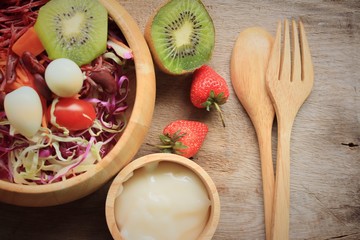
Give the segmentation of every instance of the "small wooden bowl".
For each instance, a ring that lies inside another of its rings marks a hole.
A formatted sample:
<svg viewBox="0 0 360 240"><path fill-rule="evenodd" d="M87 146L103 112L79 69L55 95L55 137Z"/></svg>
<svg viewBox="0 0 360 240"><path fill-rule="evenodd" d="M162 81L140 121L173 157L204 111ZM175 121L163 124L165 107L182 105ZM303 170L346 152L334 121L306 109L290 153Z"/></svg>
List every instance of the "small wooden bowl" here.
<svg viewBox="0 0 360 240"><path fill-rule="evenodd" d="M157 153L141 157L135 160L121 170L112 183L109 189L106 201L106 206L105 208L107 224L112 236L115 240L122 240L121 234L116 222L115 211L115 201L118 195L119 189L128 178L131 173L147 164L162 161L166 161L179 164L186 167L195 173L203 183L208 192L208 196L211 202L210 213L208 220L201 234L198 239L203 240L212 239L214 233L215 233L220 217L220 201L216 186L206 171L197 164L189 159L175 154L163 153Z"/></svg>
<svg viewBox="0 0 360 240"><path fill-rule="evenodd" d="M155 101L155 95L156 89L154 68L151 55L143 35L135 21L117 0L99 0L107 9L109 14L120 28L133 52L134 56L136 79L130 87L131 89L129 99L128 124L118 142L107 156L106 156L90 170L73 178L63 181L46 185L23 185L6 182L0 180L0 201L14 205L25 206L51 206L66 203L83 197L95 191L107 182L127 164L131 161L143 142L151 123Z"/></svg>

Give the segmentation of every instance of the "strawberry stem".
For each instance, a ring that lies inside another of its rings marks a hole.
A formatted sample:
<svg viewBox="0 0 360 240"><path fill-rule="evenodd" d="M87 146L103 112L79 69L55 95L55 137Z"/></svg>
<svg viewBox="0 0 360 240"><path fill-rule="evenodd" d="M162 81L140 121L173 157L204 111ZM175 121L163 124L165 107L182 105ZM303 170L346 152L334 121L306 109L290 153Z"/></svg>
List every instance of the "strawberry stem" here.
<svg viewBox="0 0 360 240"><path fill-rule="evenodd" d="M226 98L224 96L224 92L220 92L217 96L213 90L211 90L207 99L203 104L202 102L202 106L205 107L207 111L211 111L210 110L213 105L217 111L218 112L222 122L223 127L225 127L225 124L224 117L219 105L221 105L225 103L226 102Z"/></svg>
<svg viewBox="0 0 360 240"><path fill-rule="evenodd" d="M222 122L223 127L225 127L225 124L224 117L219 105L215 102L213 103L215 108L219 114L220 117Z"/></svg>
<svg viewBox="0 0 360 240"><path fill-rule="evenodd" d="M158 145L147 143L145 143L149 146L150 146L158 148L162 150L165 149L170 149L174 146L170 145Z"/></svg>

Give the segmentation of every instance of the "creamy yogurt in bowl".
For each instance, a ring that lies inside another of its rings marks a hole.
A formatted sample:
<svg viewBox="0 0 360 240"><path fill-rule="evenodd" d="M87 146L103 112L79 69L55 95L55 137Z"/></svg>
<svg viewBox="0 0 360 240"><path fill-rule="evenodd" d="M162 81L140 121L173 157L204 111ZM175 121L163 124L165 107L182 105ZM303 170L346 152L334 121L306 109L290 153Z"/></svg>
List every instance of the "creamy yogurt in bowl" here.
<svg viewBox="0 0 360 240"><path fill-rule="evenodd" d="M133 161L120 172L113 182L109 190L106 205L106 218L111 233L115 239L128 240L163 239L182 240L211 239L216 229L219 220L220 210L220 200L215 185L207 173L198 165L194 162L178 155L161 153L148 155Z"/></svg>

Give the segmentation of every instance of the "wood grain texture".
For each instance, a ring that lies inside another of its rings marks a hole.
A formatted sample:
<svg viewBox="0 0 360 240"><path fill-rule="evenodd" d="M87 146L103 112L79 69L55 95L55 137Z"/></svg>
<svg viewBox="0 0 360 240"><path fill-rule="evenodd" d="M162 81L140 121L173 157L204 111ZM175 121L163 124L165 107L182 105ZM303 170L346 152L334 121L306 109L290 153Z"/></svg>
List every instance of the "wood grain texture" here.
<svg viewBox="0 0 360 240"><path fill-rule="evenodd" d="M315 77L313 91L298 113L292 130L291 141L291 178L290 239L340 239L345 240L360 239L360 146L360 132L360 2L356 0L296 0L292 1L230 0L203 0L213 18L216 30L216 43L213 58L209 64L230 83L230 56L238 33L248 27L262 26L275 35L277 21L286 17L301 18L304 23L313 58ZM227 126L223 128L216 113L208 113L192 107L189 99L190 77L171 77L157 71L157 95L153 121L145 142L157 142L159 134L164 126L171 121L182 118L202 121L208 124L210 130L201 151L193 159L206 170L214 181L218 189L222 205L219 225L213 240L265 239L262 186L259 153L255 131L248 116L238 100L232 88L228 103L222 106ZM0 238L5 240L30 239L111 239L105 220L105 199L109 184L93 194L74 202L60 206L47 208L23 208L0 204ZM162 0L119 0L135 19L139 25L140 29L144 29L147 19ZM137 155L137 158L157 151L144 143ZM277 128L274 124L272 144L276 147L276 136Z"/></svg>

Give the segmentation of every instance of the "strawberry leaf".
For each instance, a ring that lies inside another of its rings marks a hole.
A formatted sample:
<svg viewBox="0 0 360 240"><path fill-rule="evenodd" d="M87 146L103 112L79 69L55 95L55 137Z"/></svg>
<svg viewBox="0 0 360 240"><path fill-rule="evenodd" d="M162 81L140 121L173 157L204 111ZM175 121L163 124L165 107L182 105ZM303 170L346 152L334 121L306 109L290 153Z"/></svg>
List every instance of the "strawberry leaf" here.
<svg viewBox="0 0 360 240"><path fill-rule="evenodd" d="M172 141L170 137L166 135L160 135L159 137L161 142L164 144L168 145L171 144L171 140Z"/></svg>
<svg viewBox="0 0 360 240"><path fill-rule="evenodd" d="M207 99L202 105L208 111L210 111L211 107L214 107L217 111L218 112L222 122L222 123L225 128L225 124L223 115L219 105L220 105L224 104L227 100L225 96L224 92L220 92L217 96L213 90L211 90Z"/></svg>
<svg viewBox="0 0 360 240"><path fill-rule="evenodd" d="M165 148L160 150L162 151L160 152L165 153L173 153L173 150L170 148Z"/></svg>
<svg viewBox="0 0 360 240"><path fill-rule="evenodd" d="M153 145L161 150L161 152L166 153L175 153L180 154L182 150L188 148L187 146L183 144L180 140L182 137L186 135L186 133L181 133L180 129L179 131L178 129L172 136L169 134L163 134L159 135L159 138L162 144L163 145Z"/></svg>

